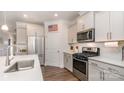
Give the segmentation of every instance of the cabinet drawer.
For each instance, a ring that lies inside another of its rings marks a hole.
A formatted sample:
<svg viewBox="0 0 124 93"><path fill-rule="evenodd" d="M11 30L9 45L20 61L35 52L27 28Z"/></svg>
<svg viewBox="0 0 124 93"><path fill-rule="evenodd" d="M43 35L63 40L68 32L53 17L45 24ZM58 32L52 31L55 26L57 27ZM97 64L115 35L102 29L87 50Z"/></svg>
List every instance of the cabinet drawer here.
<svg viewBox="0 0 124 93"><path fill-rule="evenodd" d="M117 66L104 63L103 63L99 61L95 61L89 60L89 64L92 63L94 63L95 64L101 68L104 68L102 69L107 70L113 73L118 74L122 76L124 76L124 68L122 67Z"/></svg>
<svg viewBox="0 0 124 93"><path fill-rule="evenodd" d="M89 66L91 64L100 68L104 68L103 69L105 68L104 63L97 61L89 60Z"/></svg>
<svg viewBox="0 0 124 93"><path fill-rule="evenodd" d="M118 74L124 76L124 68L117 66L105 64L108 71L109 71L113 73Z"/></svg>
<svg viewBox="0 0 124 93"><path fill-rule="evenodd" d="M71 57L72 55L73 54L65 53L64 52L64 56Z"/></svg>

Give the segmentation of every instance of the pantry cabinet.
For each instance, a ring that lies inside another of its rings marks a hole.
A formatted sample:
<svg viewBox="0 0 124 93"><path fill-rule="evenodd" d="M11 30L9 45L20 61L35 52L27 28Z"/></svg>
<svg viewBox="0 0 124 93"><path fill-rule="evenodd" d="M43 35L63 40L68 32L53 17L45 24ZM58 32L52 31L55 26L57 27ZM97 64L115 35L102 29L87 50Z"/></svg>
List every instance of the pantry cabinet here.
<svg viewBox="0 0 124 93"><path fill-rule="evenodd" d="M77 23L73 24L69 27L68 36L68 42L69 44L73 43L77 43L77 24L75 24Z"/></svg>
<svg viewBox="0 0 124 93"><path fill-rule="evenodd" d="M67 69L72 72L73 70L72 55L73 54L65 53L64 54L64 67Z"/></svg>
<svg viewBox="0 0 124 93"><path fill-rule="evenodd" d="M115 41L124 40L124 12L119 12L113 11L115 12L108 12L105 11L101 12L95 12L95 40L96 42L107 41Z"/></svg>
<svg viewBox="0 0 124 93"><path fill-rule="evenodd" d="M111 65L103 62L91 60L89 60L89 69L88 80L93 81L119 81L122 80L120 81L124 80L124 68L122 67Z"/></svg>
<svg viewBox="0 0 124 93"><path fill-rule="evenodd" d="M78 23L78 32L91 28L94 28L94 12L87 12L87 13L81 16L77 19Z"/></svg>

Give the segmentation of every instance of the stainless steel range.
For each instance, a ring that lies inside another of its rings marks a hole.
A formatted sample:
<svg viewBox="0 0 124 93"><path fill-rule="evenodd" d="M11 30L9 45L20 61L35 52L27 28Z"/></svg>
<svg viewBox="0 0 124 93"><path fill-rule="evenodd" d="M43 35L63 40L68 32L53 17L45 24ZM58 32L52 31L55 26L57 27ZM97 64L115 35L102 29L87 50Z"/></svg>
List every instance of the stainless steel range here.
<svg viewBox="0 0 124 93"><path fill-rule="evenodd" d="M77 53L73 54L73 74L78 78L81 80L88 80L88 57L90 57L99 56L100 54L100 49L95 47L90 48L92 47L83 47L82 49L82 53Z"/></svg>

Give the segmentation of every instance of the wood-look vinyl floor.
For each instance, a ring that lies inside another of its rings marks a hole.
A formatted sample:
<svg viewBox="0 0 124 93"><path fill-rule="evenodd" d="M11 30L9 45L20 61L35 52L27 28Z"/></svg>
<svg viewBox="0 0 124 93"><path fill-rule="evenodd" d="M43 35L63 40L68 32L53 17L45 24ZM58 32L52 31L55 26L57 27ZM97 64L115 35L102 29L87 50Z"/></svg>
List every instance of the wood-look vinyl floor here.
<svg viewBox="0 0 124 93"><path fill-rule="evenodd" d="M43 77L45 81L80 81L74 76L73 75L73 74L67 70L63 68L56 67L50 66L44 66L46 67L41 66L43 74Z"/></svg>

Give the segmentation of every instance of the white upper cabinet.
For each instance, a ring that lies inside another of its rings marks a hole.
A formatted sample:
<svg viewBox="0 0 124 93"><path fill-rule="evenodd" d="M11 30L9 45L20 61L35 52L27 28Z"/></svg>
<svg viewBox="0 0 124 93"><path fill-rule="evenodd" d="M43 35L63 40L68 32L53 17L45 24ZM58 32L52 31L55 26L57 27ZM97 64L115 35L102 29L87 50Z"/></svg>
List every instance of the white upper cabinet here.
<svg viewBox="0 0 124 93"><path fill-rule="evenodd" d="M16 40L17 44L26 44L27 42L27 35L26 28L27 30L26 25L25 23L16 22L16 38L17 42Z"/></svg>
<svg viewBox="0 0 124 93"><path fill-rule="evenodd" d="M77 24L76 23L74 24L69 27L68 36L68 42L71 43L77 43Z"/></svg>
<svg viewBox="0 0 124 93"><path fill-rule="evenodd" d="M109 27L109 12L95 12L95 39L96 43L98 41L107 41L108 37Z"/></svg>
<svg viewBox="0 0 124 93"><path fill-rule="evenodd" d="M121 12L117 11L115 12L110 12L110 30L111 40L124 40L124 12Z"/></svg>
<svg viewBox="0 0 124 93"><path fill-rule="evenodd" d="M20 22L16 22L16 38L17 42L16 40L17 44L27 44L28 35L29 36L35 36L35 35L39 36L43 36L43 26L42 25L32 24Z"/></svg>
<svg viewBox="0 0 124 93"><path fill-rule="evenodd" d="M107 41L115 41L124 40L124 12L95 12L95 40L96 42Z"/></svg>
<svg viewBox="0 0 124 93"><path fill-rule="evenodd" d="M27 35L29 36L33 36L37 34L38 36L42 36L43 34L43 27L41 25L31 24L27 24Z"/></svg>
<svg viewBox="0 0 124 93"><path fill-rule="evenodd" d="M20 22L16 22L16 29L26 29L27 26L26 23Z"/></svg>
<svg viewBox="0 0 124 93"><path fill-rule="evenodd" d="M81 16L77 19L78 21L78 32L91 28L94 28L94 12L87 12L87 13Z"/></svg>

